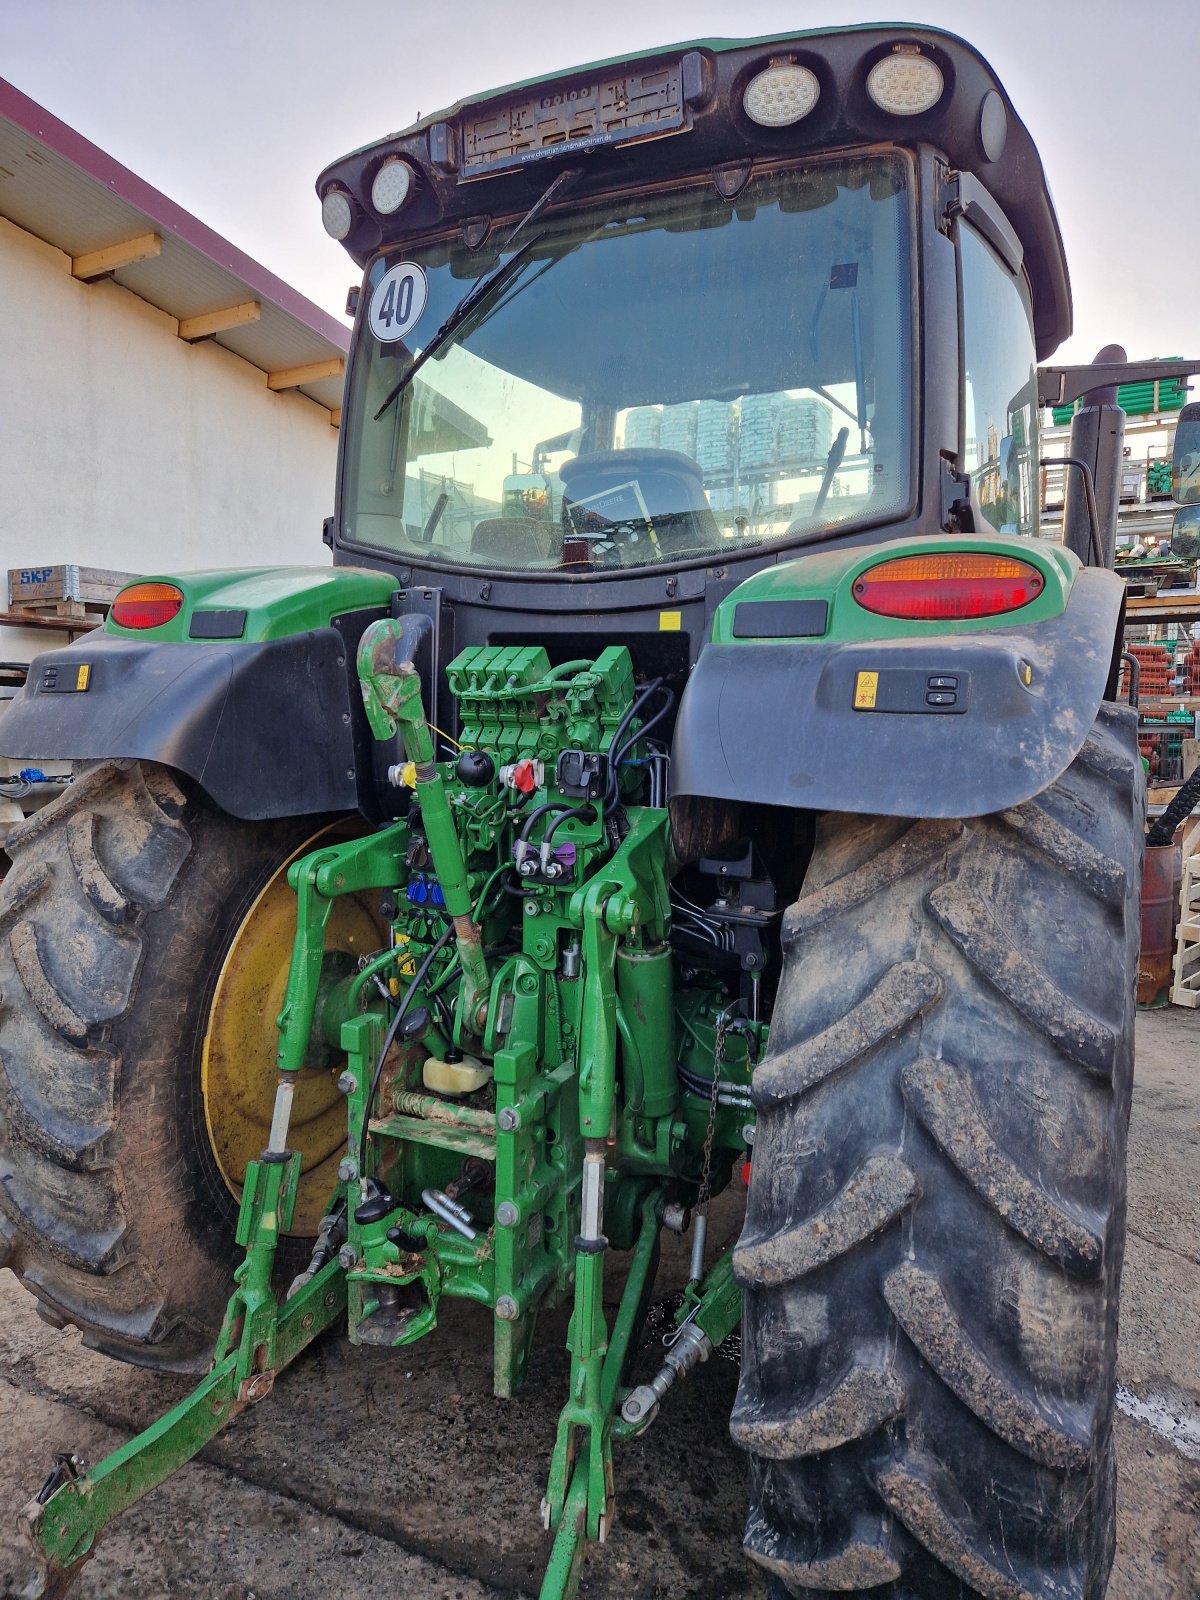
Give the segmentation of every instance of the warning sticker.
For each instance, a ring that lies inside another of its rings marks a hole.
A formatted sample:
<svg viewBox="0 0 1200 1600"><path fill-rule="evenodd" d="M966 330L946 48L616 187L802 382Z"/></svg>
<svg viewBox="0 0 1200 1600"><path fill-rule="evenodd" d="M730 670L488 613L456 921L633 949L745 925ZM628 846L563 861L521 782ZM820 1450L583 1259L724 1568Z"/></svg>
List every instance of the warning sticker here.
<svg viewBox="0 0 1200 1600"><path fill-rule="evenodd" d="M854 709L873 709L876 704L879 674L877 671L860 671L856 674L854 698Z"/></svg>

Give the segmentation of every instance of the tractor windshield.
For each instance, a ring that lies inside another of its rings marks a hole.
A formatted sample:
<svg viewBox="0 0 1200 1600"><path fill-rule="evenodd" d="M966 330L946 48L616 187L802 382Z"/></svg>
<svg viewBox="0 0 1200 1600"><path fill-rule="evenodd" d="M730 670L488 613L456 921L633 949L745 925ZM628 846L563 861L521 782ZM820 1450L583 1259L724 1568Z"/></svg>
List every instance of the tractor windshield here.
<svg viewBox="0 0 1200 1600"><path fill-rule="evenodd" d="M809 537L851 521L882 521L905 511L910 499L911 365L911 205L908 163L883 154L779 170L754 179L729 201L708 180L662 193L610 199L541 218L499 254L495 238L472 250L460 233L377 258L369 268L346 409L340 540L426 562L514 572L585 573L726 556L745 546ZM438 345L405 381L422 349Z"/></svg>

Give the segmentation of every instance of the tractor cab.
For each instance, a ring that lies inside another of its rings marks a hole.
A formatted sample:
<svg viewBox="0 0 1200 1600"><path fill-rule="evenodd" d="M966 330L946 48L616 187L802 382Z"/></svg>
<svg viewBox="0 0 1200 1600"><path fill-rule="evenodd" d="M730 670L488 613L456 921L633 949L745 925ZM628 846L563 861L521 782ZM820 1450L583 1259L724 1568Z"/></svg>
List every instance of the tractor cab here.
<svg viewBox="0 0 1200 1600"><path fill-rule="evenodd" d="M754 41L709 40L589 68L462 103L330 166L318 181L325 226L364 267L347 389L333 540L337 562L402 568L411 587L433 584L456 617L456 645L491 637L496 612L545 608L549 588L564 631L605 612L611 628L659 631L658 608L675 600L691 665L730 581L809 550L964 528L1032 536L1038 531L1038 357L1070 331L1069 295L1058 232L1032 143L989 69L961 40L925 28L856 28Z"/></svg>

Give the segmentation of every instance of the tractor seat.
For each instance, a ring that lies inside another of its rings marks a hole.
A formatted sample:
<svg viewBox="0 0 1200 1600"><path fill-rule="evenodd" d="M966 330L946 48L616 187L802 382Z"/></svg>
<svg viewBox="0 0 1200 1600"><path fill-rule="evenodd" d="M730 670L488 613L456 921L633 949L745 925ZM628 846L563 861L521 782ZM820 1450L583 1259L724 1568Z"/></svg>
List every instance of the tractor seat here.
<svg viewBox="0 0 1200 1600"><path fill-rule="evenodd" d="M558 472L564 486L563 525L566 532L572 525L568 512L571 506L632 482L637 484L665 558L676 558L720 547L721 536L706 495L702 470L692 458L679 452L650 448L596 452L578 456L564 463Z"/></svg>
<svg viewBox="0 0 1200 1600"><path fill-rule="evenodd" d="M529 518L514 517L485 519L476 525L471 540L472 557L484 557L501 568L519 569L547 564L560 545L560 534L556 524Z"/></svg>

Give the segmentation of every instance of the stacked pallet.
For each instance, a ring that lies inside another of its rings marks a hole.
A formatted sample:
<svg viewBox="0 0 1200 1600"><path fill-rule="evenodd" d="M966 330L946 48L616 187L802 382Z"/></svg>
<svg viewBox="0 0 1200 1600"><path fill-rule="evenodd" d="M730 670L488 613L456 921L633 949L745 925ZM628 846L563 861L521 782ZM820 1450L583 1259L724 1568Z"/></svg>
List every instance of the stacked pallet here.
<svg viewBox="0 0 1200 1600"><path fill-rule="evenodd" d="M697 403L695 458L706 474L727 474L733 469L736 447L736 413L731 405L721 401L703 400Z"/></svg>
<svg viewBox="0 0 1200 1600"><path fill-rule="evenodd" d="M773 395L746 395L741 402L740 450L742 466L749 468L774 465L776 457L776 427L778 399Z"/></svg>
<svg viewBox="0 0 1200 1600"><path fill-rule="evenodd" d="M633 408L626 417L624 431L624 449L656 448L660 446L661 432L661 410L652 406Z"/></svg>
<svg viewBox="0 0 1200 1600"><path fill-rule="evenodd" d="M828 455L832 438L832 416L828 407L815 398L784 396L780 398L777 428L778 455L785 461L821 461Z"/></svg>
<svg viewBox="0 0 1200 1600"><path fill-rule="evenodd" d="M694 401L665 407L661 413L660 432L660 448L676 451L694 458L696 445L697 405Z"/></svg>
<svg viewBox="0 0 1200 1600"><path fill-rule="evenodd" d="M1177 931L1172 984L1170 997L1173 1004L1193 1008L1200 1006L1200 855L1184 860L1181 897L1181 915Z"/></svg>

